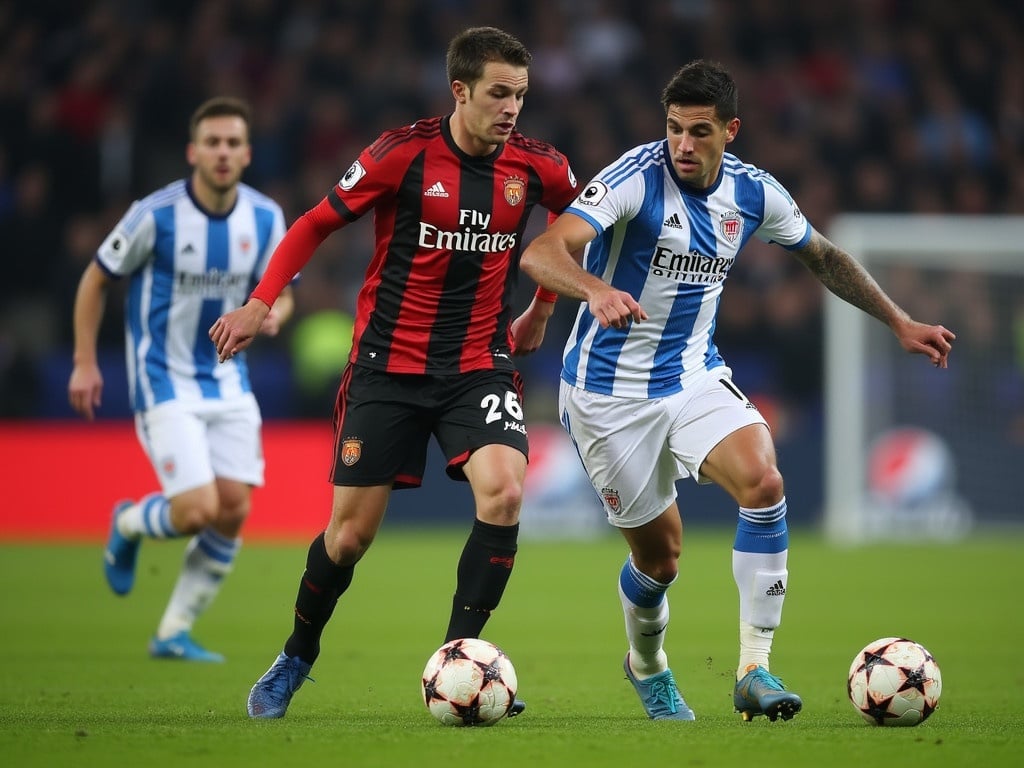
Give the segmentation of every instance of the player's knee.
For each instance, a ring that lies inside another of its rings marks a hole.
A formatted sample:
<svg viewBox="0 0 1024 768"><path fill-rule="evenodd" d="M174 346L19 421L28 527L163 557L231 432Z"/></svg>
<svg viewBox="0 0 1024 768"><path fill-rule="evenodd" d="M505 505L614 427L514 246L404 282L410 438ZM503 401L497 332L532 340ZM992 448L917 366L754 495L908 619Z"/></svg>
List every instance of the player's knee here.
<svg viewBox="0 0 1024 768"><path fill-rule="evenodd" d="M171 517L175 528L183 535L189 535L197 533L207 527L213 525L217 522L219 509L215 501L197 500L172 500L171 509Z"/></svg>
<svg viewBox="0 0 1024 768"><path fill-rule="evenodd" d="M237 536L240 532L243 524L249 514L251 507L251 490L249 486L241 482L219 479L216 485L218 507L214 526L221 534L229 536Z"/></svg>
<svg viewBox="0 0 1024 768"><path fill-rule="evenodd" d="M217 531L223 535L232 538L237 537L240 533L245 521L249 514L251 507L247 499L245 501L232 504L221 504L214 526Z"/></svg>
<svg viewBox="0 0 1024 768"><path fill-rule="evenodd" d="M662 584L671 584L676 578L678 574L678 558L669 558L660 560L651 567L648 575L656 581Z"/></svg>
<svg viewBox="0 0 1024 768"><path fill-rule="evenodd" d="M775 505L783 498L784 492L783 476L775 465L766 466L763 471L751 478L750 482L741 491L738 501L740 506L755 509L765 508Z"/></svg>
<svg viewBox="0 0 1024 768"><path fill-rule="evenodd" d="M330 558L336 565L343 566L353 565L359 561L372 544L374 537L373 533L361 529L354 525L343 525L334 530L329 530L324 542L327 553Z"/></svg>
<svg viewBox="0 0 1024 768"><path fill-rule="evenodd" d="M635 549L632 553L633 562L640 572L657 582L663 584L671 584L678 575L678 562L681 550L677 547L670 547L657 552L639 553Z"/></svg>
<svg viewBox="0 0 1024 768"><path fill-rule="evenodd" d="M478 502L478 517L485 522L496 525L513 525L518 522L519 512L522 504L523 494L522 483L512 480L508 480L497 485L481 496Z"/></svg>

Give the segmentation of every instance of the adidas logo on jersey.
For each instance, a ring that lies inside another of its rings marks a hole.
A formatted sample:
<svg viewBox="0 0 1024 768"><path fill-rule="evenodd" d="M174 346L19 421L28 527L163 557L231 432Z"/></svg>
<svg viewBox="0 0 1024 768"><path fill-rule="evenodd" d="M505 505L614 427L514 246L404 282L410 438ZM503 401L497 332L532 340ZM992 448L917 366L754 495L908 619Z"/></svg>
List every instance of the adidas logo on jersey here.
<svg viewBox="0 0 1024 768"><path fill-rule="evenodd" d="M786 592L785 587L780 579L766 590L765 595L779 597L785 596Z"/></svg>
<svg viewBox="0 0 1024 768"><path fill-rule="evenodd" d="M430 197L447 198L449 197L449 193L444 188L440 181L436 182L424 192L424 196Z"/></svg>
<svg viewBox="0 0 1024 768"><path fill-rule="evenodd" d="M677 213L674 213L663 222L663 226L675 228L683 229L684 227Z"/></svg>

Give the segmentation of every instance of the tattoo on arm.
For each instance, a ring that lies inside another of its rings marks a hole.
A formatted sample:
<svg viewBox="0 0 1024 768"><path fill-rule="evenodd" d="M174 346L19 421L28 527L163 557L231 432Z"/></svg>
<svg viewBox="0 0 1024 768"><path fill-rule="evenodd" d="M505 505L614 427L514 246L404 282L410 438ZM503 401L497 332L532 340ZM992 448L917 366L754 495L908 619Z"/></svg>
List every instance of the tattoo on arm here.
<svg viewBox="0 0 1024 768"><path fill-rule="evenodd" d="M795 252L797 257L818 279L827 289L840 298L886 324L905 314L885 293L866 269L849 254L838 247L815 230L808 244Z"/></svg>

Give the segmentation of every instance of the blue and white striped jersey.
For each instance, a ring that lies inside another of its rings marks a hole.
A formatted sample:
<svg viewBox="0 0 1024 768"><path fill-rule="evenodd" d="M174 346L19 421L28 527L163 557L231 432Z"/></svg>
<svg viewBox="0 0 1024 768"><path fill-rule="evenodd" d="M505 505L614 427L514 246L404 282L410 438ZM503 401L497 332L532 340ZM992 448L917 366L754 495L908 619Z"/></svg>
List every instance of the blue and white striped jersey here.
<svg viewBox="0 0 1024 768"><path fill-rule="evenodd" d="M602 328L583 301L564 352L562 378L569 384L598 393L627 397L661 397L681 391L694 372L724 365L713 338L722 286L743 245L753 236L792 249L806 245L813 230L787 191L769 174L726 153L718 180L710 189L697 191L680 182L672 165L666 140L635 146L598 174L566 210L587 220L599 234L585 250L584 268L634 297L650 317L625 329Z"/></svg>
<svg viewBox="0 0 1024 768"><path fill-rule="evenodd" d="M102 269L113 277L130 277L126 299L126 351L131 407L138 412L169 400L207 400L229 398L252 390L244 354L220 364L207 331L218 317L244 303L265 269L271 255L286 230L281 206L246 184L239 184L236 205L225 215L212 215L197 205L187 180L179 180L134 203L99 248L95 258Z"/></svg>

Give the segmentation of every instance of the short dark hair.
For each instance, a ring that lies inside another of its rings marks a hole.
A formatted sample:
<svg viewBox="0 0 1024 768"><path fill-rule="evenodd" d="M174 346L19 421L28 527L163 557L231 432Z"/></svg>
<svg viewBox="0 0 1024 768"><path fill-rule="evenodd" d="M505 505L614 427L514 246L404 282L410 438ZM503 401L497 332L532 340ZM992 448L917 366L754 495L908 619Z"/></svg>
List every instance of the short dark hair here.
<svg viewBox="0 0 1024 768"><path fill-rule="evenodd" d="M227 116L236 116L242 118L248 130L251 124L251 108L245 100L236 97L218 96L209 99L200 104L191 116L189 124L189 132L190 140L195 140L199 123L207 118Z"/></svg>
<svg viewBox="0 0 1024 768"><path fill-rule="evenodd" d="M713 106L719 119L725 123L738 115L738 92L736 84L731 75L723 66L715 62L700 59L691 62L677 70L663 91L661 100L666 111L672 106Z"/></svg>
<svg viewBox="0 0 1024 768"><path fill-rule="evenodd" d="M482 77L485 64L494 61L505 63L520 67L528 68L533 56L524 45L514 36L495 27L481 26L466 29L453 38L448 47L446 61L449 84L457 80L472 85Z"/></svg>

